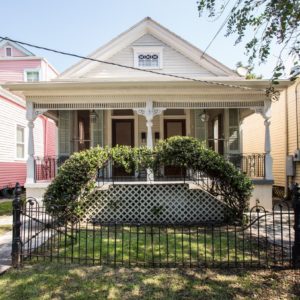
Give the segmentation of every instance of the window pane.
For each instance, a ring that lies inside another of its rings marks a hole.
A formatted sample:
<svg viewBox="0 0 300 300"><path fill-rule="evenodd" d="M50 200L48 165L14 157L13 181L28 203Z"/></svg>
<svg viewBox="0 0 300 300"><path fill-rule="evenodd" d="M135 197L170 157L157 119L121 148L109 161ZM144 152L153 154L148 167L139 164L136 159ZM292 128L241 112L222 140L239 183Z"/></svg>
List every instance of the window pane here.
<svg viewBox="0 0 300 300"><path fill-rule="evenodd" d="M26 71L27 77L27 81L30 82L34 82L39 81L39 72L37 71L28 71L27 73Z"/></svg>
<svg viewBox="0 0 300 300"><path fill-rule="evenodd" d="M18 144L17 145L17 158L24 158L24 145Z"/></svg>
<svg viewBox="0 0 300 300"><path fill-rule="evenodd" d="M24 128L20 127L17 127L17 143L24 143Z"/></svg>
<svg viewBox="0 0 300 300"><path fill-rule="evenodd" d="M10 48L6 48L6 56L12 56L12 49Z"/></svg>

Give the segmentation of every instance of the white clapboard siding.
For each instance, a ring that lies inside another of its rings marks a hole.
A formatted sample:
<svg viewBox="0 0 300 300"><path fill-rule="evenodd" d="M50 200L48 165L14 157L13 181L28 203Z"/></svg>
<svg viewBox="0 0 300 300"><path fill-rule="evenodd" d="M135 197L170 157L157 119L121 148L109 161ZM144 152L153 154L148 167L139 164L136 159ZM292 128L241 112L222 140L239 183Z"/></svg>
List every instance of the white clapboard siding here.
<svg viewBox="0 0 300 300"><path fill-rule="evenodd" d="M25 106L24 108L4 99L0 97L0 137L1 135L0 144L0 162L13 162L22 161L22 160L16 158L16 135L17 125L21 126L25 128L25 155L24 162L27 158L28 135L26 115L25 110ZM37 120L33 123L35 124L34 133L34 139L35 155L43 155L44 151L43 140L44 142L44 137L43 126L41 118L37 118Z"/></svg>
<svg viewBox="0 0 300 300"><path fill-rule="evenodd" d="M194 77L204 77L215 76L213 74L198 64L177 51L156 38L149 34L146 34L111 57L108 61L130 66L134 66L134 55L133 46L163 46L163 65L162 69L158 69L157 71L173 74ZM159 78L160 76L138 71L103 64L99 64L95 67L81 76L87 78L103 78L136 77L155 78Z"/></svg>

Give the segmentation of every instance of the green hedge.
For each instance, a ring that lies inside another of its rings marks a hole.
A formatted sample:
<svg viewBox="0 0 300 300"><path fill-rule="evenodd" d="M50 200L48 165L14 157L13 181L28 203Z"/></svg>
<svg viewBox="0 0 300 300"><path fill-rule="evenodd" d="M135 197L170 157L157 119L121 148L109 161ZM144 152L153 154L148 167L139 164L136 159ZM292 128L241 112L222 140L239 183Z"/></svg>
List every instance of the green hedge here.
<svg viewBox="0 0 300 300"><path fill-rule="evenodd" d="M220 197L226 204L234 219L241 218L243 212L248 208L248 201L251 194L252 186L251 180L239 171L229 162L215 152L207 148L200 142L196 139L189 137L178 137L180 136L167 139L158 143L153 152L146 147L134 148L127 146L118 146L110 149L97 147L74 154L67 160L59 170L58 174L46 191L44 199L46 207L48 211L54 212L58 215L64 215L75 216L80 213L80 209L81 203L85 201L93 190L95 186L95 178L97 173L97 169L103 167L110 157L115 165L124 167L128 173L145 168L153 168L155 172L160 169L162 165L167 165L179 167L199 172L211 183L206 187L208 191L215 196Z"/></svg>

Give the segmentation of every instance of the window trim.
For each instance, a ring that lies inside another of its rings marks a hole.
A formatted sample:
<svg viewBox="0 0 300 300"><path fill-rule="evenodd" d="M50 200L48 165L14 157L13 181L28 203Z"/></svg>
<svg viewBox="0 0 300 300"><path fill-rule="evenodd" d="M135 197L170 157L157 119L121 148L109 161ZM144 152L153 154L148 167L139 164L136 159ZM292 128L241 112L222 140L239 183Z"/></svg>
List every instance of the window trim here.
<svg viewBox="0 0 300 300"><path fill-rule="evenodd" d="M41 69L39 68L34 68L30 69L31 68L27 69L24 69L24 81L27 82L28 82L27 75L28 72L38 72L39 76L38 82L39 81L41 81Z"/></svg>
<svg viewBox="0 0 300 300"><path fill-rule="evenodd" d="M134 56L134 67L144 69L162 69L163 67L163 47L161 46L135 46L134 48L133 46ZM156 54L159 56L158 61L158 65L157 67L149 66L140 67L139 64L139 58L137 57L141 54L145 54L143 55L150 54Z"/></svg>
<svg viewBox="0 0 300 300"><path fill-rule="evenodd" d="M7 46L3 49L5 49L5 57L13 57L13 48L11 46ZM11 56L7 55L7 49L10 49L11 51L11 55L9 55Z"/></svg>
<svg viewBox="0 0 300 300"><path fill-rule="evenodd" d="M20 124L16 124L15 139L15 156L16 160L21 161L25 161L26 159L27 154L26 149L26 128L25 126ZM17 137L17 133L19 128L23 129L23 135L24 139L23 143L18 142ZM23 145L24 149L24 155L21 159L21 157L18 157L17 148L18 145Z"/></svg>

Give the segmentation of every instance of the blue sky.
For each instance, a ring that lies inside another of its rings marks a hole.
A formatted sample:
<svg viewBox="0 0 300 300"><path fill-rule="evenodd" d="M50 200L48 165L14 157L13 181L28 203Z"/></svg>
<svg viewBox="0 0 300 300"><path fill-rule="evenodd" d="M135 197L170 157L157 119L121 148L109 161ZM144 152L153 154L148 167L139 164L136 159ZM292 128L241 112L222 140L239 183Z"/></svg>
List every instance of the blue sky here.
<svg viewBox="0 0 300 300"><path fill-rule="evenodd" d="M145 17L149 16L201 49L204 50L222 23L226 15L213 22L206 17L199 17L196 0L128 0L124 1L118 0L46 0L42 1L34 0L15 0L1 2L0 35L27 42L82 55L87 55ZM224 38L225 27L210 48L207 53L233 69L238 61L247 62L243 45L234 46L234 37ZM63 71L77 61L76 59L40 50L27 48L37 55L46 57L59 71ZM269 78L276 58L272 56L269 65L263 65L256 68L255 72Z"/></svg>

